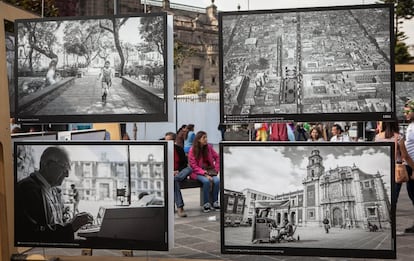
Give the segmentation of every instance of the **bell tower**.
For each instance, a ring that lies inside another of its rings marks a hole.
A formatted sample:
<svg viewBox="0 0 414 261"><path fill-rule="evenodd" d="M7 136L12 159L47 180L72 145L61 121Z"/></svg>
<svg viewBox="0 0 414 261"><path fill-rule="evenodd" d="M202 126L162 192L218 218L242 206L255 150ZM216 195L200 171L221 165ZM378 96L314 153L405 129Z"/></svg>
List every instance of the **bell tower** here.
<svg viewBox="0 0 414 261"><path fill-rule="evenodd" d="M313 150L308 158L307 173L307 177L305 178L309 181L314 179L318 179L324 172L323 160L319 153L320 153L319 150Z"/></svg>

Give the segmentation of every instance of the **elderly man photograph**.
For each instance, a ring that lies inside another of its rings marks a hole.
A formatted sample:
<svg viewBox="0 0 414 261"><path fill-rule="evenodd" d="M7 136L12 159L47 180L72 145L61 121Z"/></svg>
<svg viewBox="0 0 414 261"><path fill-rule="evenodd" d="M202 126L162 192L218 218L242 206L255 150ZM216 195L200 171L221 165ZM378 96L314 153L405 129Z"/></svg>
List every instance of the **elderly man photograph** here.
<svg viewBox="0 0 414 261"><path fill-rule="evenodd" d="M32 173L27 177L19 181L15 189L15 241L27 243L36 242L66 242L70 243L74 241L74 233L85 224L91 223L93 219L91 215L87 213L80 213L76 215L70 220L63 221L63 205L60 187L64 179L68 177L71 167L71 163L67 151L60 147L51 146L45 149L40 158L39 170Z"/></svg>

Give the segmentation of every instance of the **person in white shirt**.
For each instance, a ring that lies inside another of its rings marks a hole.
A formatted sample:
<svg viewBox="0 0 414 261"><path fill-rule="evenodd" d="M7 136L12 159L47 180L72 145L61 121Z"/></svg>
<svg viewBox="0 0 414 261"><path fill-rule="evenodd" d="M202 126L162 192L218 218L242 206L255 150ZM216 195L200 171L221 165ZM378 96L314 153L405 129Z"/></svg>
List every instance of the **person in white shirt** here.
<svg viewBox="0 0 414 261"><path fill-rule="evenodd" d="M332 136L330 140L330 141L335 142L350 142L350 137L345 134L343 134L343 132L342 127L338 124L334 124L331 130Z"/></svg>

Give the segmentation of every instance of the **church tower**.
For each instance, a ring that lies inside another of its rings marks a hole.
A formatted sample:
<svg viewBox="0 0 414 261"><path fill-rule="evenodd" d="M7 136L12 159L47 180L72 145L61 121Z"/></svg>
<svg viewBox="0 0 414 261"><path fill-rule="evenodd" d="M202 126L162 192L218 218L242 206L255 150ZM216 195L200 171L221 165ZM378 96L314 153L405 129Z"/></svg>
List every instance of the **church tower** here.
<svg viewBox="0 0 414 261"><path fill-rule="evenodd" d="M320 211L320 193L321 189L319 184L320 178L324 173L325 169L323 165L323 159L320 155L320 151L315 149L316 150L312 150L310 155L308 158L307 172L306 176L303 181L304 189L304 207L303 218L305 225L310 226L320 226L319 221L321 220L322 214Z"/></svg>
<svg viewBox="0 0 414 261"><path fill-rule="evenodd" d="M307 178L306 176L307 181L311 181L312 180L317 179L323 174L325 170L323 164L323 160L320 154L319 150L313 150L308 158L307 173Z"/></svg>

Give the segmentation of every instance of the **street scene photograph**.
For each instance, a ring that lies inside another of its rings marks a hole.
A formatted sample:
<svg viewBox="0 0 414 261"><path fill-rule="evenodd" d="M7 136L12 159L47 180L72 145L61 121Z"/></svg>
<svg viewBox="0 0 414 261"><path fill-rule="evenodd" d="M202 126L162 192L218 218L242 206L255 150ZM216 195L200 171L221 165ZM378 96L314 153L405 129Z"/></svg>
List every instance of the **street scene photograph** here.
<svg viewBox="0 0 414 261"><path fill-rule="evenodd" d="M223 188L222 210L224 213L221 225L223 236L222 245L225 251L246 253L256 250L276 253L281 249L288 250L297 248L322 251L334 249L338 250L377 251L394 252L394 236L392 230L394 226L392 214L391 195L392 178L391 174L392 152L390 144L351 144L344 146L331 143L317 146L307 143L279 144L262 145L257 143L248 145L242 143L232 144L222 144L223 156L222 180Z"/></svg>
<svg viewBox="0 0 414 261"><path fill-rule="evenodd" d="M222 73L223 83L223 95L222 95L224 118L229 121L240 116L251 118L279 116L288 119L295 116L303 118L313 115L329 114L333 117L342 117L348 113L358 117L359 113L365 114L386 113L392 112L392 93L390 45L392 33L390 9L383 6L358 8L352 6L347 8L301 11L284 11L279 10L241 14L228 12L221 14L222 28L220 34L223 53Z"/></svg>
<svg viewBox="0 0 414 261"><path fill-rule="evenodd" d="M166 95L167 91L166 82L166 15L149 15L141 17L119 17L96 19L81 18L77 20L25 20L17 21L16 66L17 84L16 88L17 102L17 112L21 118L40 118L50 116L51 122L58 115L63 117L84 115L91 117L98 115L111 116L124 115L145 115L166 116Z"/></svg>
<svg viewBox="0 0 414 261"><path fill-rule="evenodd" d="M72 143L66 142L22 142L16 146L15 189L16 193L15 218L16 244L20 246L76 247L144 249L164 250L168 243L165 239L168 226L168 213L165 201L166 191L164 144L134 142L130 144L102 144L83 142ZM75 222L80 222L81 226L74 226Z"/></svg>
<svg viewBox="0 0 414 261"><path fill-rule="evenodd" d="M405 116L403 112L404 112L401 108L404 108L404 104L408 101L414 98L414 86L412 82L395 81L395 98L396 108L399 108L396 112L396 115L399 121L406 121Z"/></svg>

